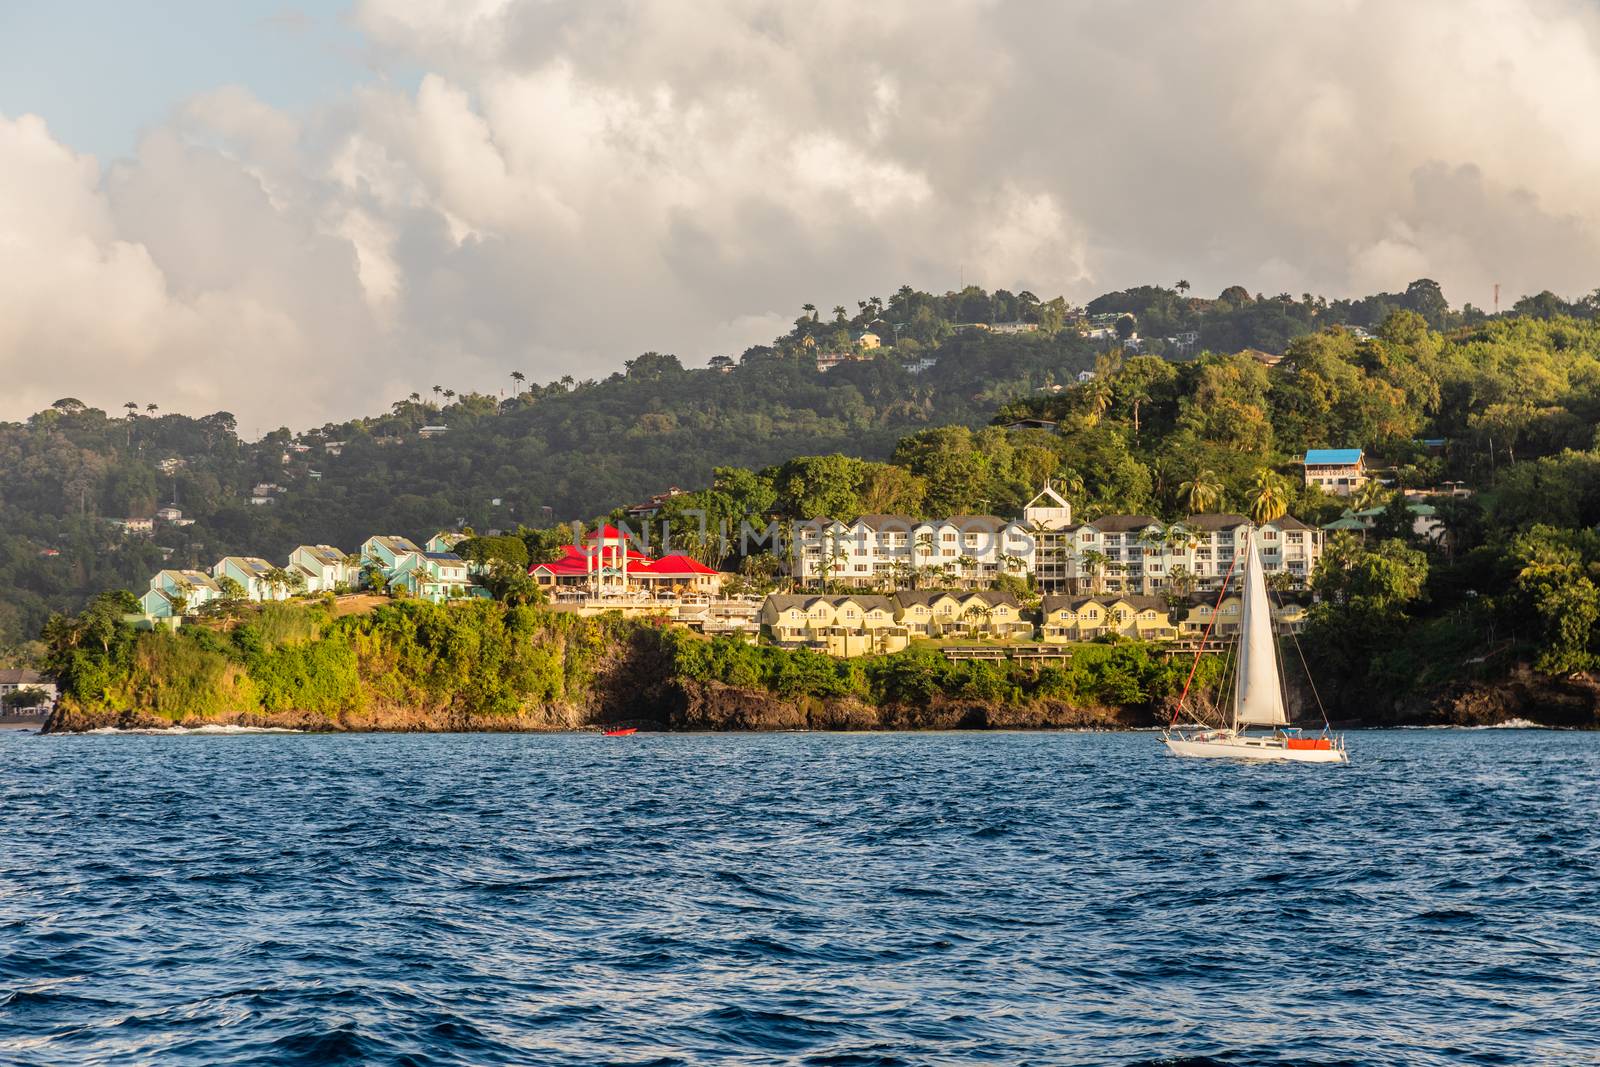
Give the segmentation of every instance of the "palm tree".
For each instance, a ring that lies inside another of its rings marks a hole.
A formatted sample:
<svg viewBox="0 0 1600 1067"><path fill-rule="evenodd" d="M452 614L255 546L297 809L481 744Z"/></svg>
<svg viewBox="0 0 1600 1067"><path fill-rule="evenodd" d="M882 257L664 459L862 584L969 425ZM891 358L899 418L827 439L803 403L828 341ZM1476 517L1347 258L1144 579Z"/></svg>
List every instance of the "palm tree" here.
<svg viewBox="0 0 1600 1067"><path fill-rule="evenodd" d="M442 386L437 384L432 387L432 392L437 396L441 395L444 391Z"/></svg>
<svg viewBox="0 0 1600 1067"><path fill-rule="evenodd" d="M1185 293L1191 289L1190 283L1185 279L1181 279L1175 284L1174 288L1181 293Z"/></svg>
<svg viewBox="0 0 1600 1067"><path fill-rule="evenodd" d="M146 410L149 415L153 417L155 413L159 410L158 405L154 403L146 404Z"/></svg>
<svg viewBox="0 0 1600 1067"><path fill-rule="evenodd" d="M1259 524L1269 523L1283 516L1287 510L1287 489L1279 475L1267 468L1261 468L1254 477L1254 489L1250 509L1252 519Z"/></svg>
<svg viewBox="0 0 1600 1067"><path fill-rule="evenodd" d="M1389 489L1376 479L1369 479L1361 487L1354 496L1352 503L1354 510L1361 511L1380 506L1385 503L1389 495Z"/></svg>
<svg viewBox="0 0 1600 1067"><path fill-rule="evenodd" d="M1213 470L1203 469L1194 474L1190 479L1180 484L1178 491L1190 514L1203 514L1220 504L1224 488Z"/></svg>
<svg viewBox="0 0 1600 1067"><path fill-rule="evenodd" d="M129 413L127 417L130 419L134 418L139 408L139 403L132 401L128 401L123 406L127 409Z"/></svg>
<svg viewBox="0 0 1600 1067"><path fill-rule="evenodd" d="M1135 380L1126 387L1126 399L1130 402L1133 421L1134 437L1138 439L1141 428L1141 413L1142 405L1152 399L1151 393L1147 382L1142 380Z"/></svg>
<svg viewBox="0 0 1600 1067"><path fill-rule="evenodd" d="M842 322L846 321L847 315L847 308L843 305L836 305L833 309L836 322Z"/></svg>
<svg viewBox="0 0 1600 1067"><path fill-rule="evenodd" d="M520 393L522 384L526 381L526 377L524 373L519 371L514 371L509 374L511 378L516 384L515 391Z"/></svg>
<svg viewBox="0 0 1600 1067"><path fill-rule="evenodd" d="M564 375L559 380L559 384L565 389L570 391L574 384L574 378L570 375Z"/></svg>
<svg viewBox="0 0 1600 1067"><path fill-rule="evenodd" d="M830 548L826 546L818 561L817 569L821 580L822 592L826 593L830 591L830 580L847 556L842 546L835 542Z"/></svg>
<svg viewBox="0 0 1600 1067"><path fill-rule="evenodd" d="M1091 426L1098 423L1112 403L1113 393L1110 381L1098 375L1080 387L1085 409L1085 421Z"/></svg>
<svg viewBox="0 0 1600 1067"><path fill-rule="evenodd" d="M1167 584L1173 595L1181 599L1186 599L1194 591L1195 577L1183 564L1178 564L1169 569L1167 576Z"/></svg>
<svg viewBox="0 0 1600 1067"><path fill-rule="evenodd" d="M1079 556L1080 569L1089 576L1092 591L1097 595L1103 591L1103 582L1102 573L1105 566L1109 561L1109 557L1105 553L1091 549L1082 552Z"/></svg>
<svg viewBox="0 0 1600 1067"><path fill-rule="evenodd" d="M443 394L446 400L451 400L457 395L455 391L450 389L446 389Z"/></svg>
<svg viewBox="0 0 1600 1067"><path fill-rule="evenodd" d="M816 304L811 303L806 303L802 305L804 313L816 322L817 312Z"/></svg>
<svg viewBox="0 0 1600 1067"><path fill-rule="evenodd" d="M291 576L287 570L278 567L274 567L265 572L263 579L275 595L288 588L291 582Z"/></svg>

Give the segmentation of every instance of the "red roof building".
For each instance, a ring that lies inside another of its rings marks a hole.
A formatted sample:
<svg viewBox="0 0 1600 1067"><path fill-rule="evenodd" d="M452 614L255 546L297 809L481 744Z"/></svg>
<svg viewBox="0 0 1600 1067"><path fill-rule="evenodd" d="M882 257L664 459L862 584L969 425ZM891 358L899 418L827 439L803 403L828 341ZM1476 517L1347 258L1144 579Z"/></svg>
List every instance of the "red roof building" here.
<svg viewBox="0 0 1600 1067"><path fill-rule="evenodd" d="M721 579L719 572L686 555L676 554L654 559L632 547L624 534L608 524L589 536L584 545L564 545L562 556L553 561L532 564L528 572L543 587L580 589L597 595L620 595L630 593L692 593L713 594L720 589Z"/></svg>

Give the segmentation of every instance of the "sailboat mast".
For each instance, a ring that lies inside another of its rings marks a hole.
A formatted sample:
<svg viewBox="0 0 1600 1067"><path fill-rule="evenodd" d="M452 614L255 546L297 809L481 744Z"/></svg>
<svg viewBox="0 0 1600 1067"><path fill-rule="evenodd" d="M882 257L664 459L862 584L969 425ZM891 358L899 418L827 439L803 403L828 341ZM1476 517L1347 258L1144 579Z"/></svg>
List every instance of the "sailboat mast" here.
<svg viewBox="0 0 1600 1067"><path fill-rule="evenodd" d="M1270 602L1266 590L1263 567L1251 532L1247 535L1238 653L1237 682L1234 706L1234 730L1249 725L1283 725L1287 723L1282 678L1279 666Z"/></svg>

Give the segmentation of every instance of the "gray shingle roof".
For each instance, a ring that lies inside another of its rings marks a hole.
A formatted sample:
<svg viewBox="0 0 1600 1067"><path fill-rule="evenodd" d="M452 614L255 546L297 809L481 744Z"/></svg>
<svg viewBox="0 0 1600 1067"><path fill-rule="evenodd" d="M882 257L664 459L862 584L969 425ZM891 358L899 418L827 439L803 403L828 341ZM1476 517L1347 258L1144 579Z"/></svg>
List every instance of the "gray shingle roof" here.
<svg viewBox="0 0 1600 1067"><path fill-rule="evenodd" d="M1125 603L1136 611L1155 610L1164 612L1168 610L1167 602L1158 596L1101 594L1103 595L1092 595L1044 596L1041 602L1041 609L1045 614L1065 608L1075 611L1087 604L1094 603L1108 608L1118 603Z"/></svg>
<svg viewBox="0 0 1600 1067"><path fill-rule="evenodd" d="M1127 515L1108 515L1089 521L1086 525L1102 533L1119 533L1139 531L1153 525L1159 525L1159 519L1150 515Z"/></svg>

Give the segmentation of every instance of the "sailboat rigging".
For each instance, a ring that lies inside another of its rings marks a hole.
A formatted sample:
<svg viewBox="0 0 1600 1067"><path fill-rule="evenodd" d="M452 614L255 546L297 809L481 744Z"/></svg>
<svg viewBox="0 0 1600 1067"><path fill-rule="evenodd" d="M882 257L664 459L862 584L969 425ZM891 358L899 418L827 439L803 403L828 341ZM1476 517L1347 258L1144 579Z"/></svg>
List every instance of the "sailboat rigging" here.
<svg viewBox="0 0 1600 1067"><path fill-rule="evenodd" d="M1348 763L1343 736L1332 734L1324 711L1324 728L1319 736L1307 737L1290 726L1286 710L1286 694L1262 563L1252 534L1245 535L1241 615L1234 668L1235 683L1228 724L1221 727L1203 724L1187 706L1189 692L1217 615L1215 611L1202 639L1173 719L1161 737L1173 755L1200 758L1229 758L1320 763ZM1218 603L1219 608L1238 560L1237 554L1223 581ZM1270 733L1250 733L1249 727L1271 727ZM1180 724L1179 719L1187 710L1190 721Z"/></svg>

